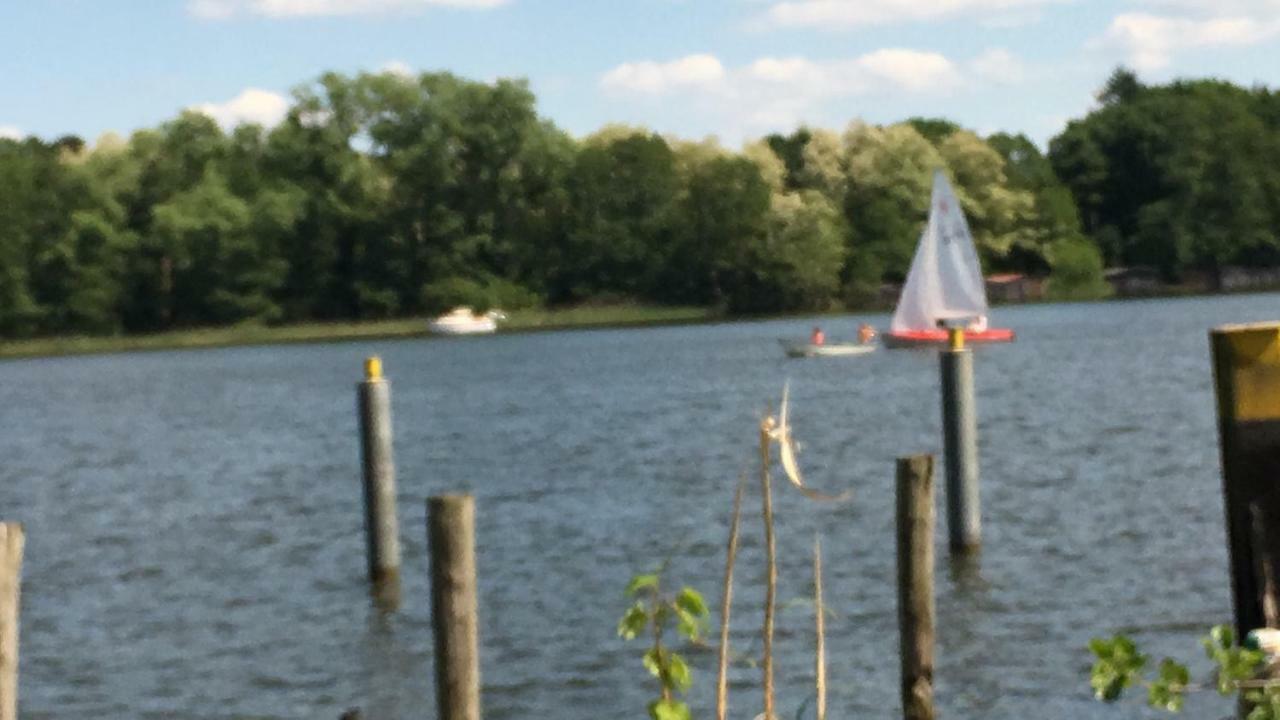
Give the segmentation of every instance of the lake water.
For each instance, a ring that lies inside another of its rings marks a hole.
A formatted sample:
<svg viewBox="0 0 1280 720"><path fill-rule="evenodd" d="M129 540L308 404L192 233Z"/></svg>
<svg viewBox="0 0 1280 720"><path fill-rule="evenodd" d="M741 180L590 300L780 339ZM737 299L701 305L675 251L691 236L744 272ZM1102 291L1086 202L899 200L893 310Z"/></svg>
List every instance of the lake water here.
<svg viewBox="0 0 1280 720"><path fill-rule="evenodd" d="M779 708L785 718L811 716L812 640L810 550L816 532L824 542L831 718L898 718L898 676L893 511L895 457L941 450L937 358L932 352L895 351L850 358L785 360L776 339L805 336L813 318L732 324L150 353L0 362L0 518L23 521L28 533L22 614L20 714L22 718L332 718L357 705L373 720L434 717L424 498L463 489L477 495L484 709L487 720L640 718L656 690L639 663L643 648L614 636L628 577L670 559L669 582L695 585L717 606L733 485L753 465L758 417L790 380L794 429L809 484L828 491L854 490L851 503L815 505L784 485L775 487L782 602L777 633ZM937 701L944 718L1144 718L1137 697L1117 707L1097 704L1088 691L1088 638L1124 629L1153 654L1173 654L1204 670L1197 639L1209 625L1231 619L1207 330L1215 324L1278 318L1280 295L1002 308L994 320L1020 333L1013 345L979 348L976 359L985 545L978 567L950 567L939 517ZM366 587L354 387L369 353L381 354L393 386L406 602L400 613L384 618L370 607ZM735 650L756 655L763 593L758 491L747 495L734 615ZM733 670L733 718L751 719L759 711L758 670L740 662ZM712 716L715 651L694 649L695 716ZM851 337L863 318L885 326L884 315L821 319L829 338ZM1188 717L1218 717L1230 706L1200 696L1188 706Z"/></svg>

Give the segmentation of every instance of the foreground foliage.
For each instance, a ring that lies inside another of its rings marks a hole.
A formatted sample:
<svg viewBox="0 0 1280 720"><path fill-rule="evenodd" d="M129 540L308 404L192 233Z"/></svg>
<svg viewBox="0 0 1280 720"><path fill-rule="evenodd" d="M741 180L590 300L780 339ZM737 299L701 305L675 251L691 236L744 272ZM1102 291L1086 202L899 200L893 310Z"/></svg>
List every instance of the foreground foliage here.
<svg viewBox="0 0 1280 720"><path fill-rule="evenodd" d="M645 668L659 683L661 696L649 704L648 711L652 720L690 720L690 708L678 697L688 691L692 684L692 673L684 657L664 643L664 636L673 621L678 635L690 642L697 642L701 637L708 611L702 596L695 590L686 586L673 596L664 593L661 585L662 570L656 573L638 575L632 578L626 590L627 595L636 598L618 624L618 635L627 641L646 635L651 638L651 644L642 659Z"/></svg>
<svg viewBox="0 0 1280 720"><path fill-rule="evenodd" d="M1088 647L1096 659L1092 667L1090 683L1096 698L1106 702L1113 702L1121 698L1127 689L1137 686L1145 687L1148 705L1174 713L1182 710L1186 693L1211 688L1226 697L1238 693L1249 709L1246 720L1280 720L1280 686L1260 677L1268 664L1267 654L1256 648L1238 645L1233 631L1228 626L1215 626L1201 642L1207 656L1214 666L1210 680L1203 684L1194 683L1187 666L1168 658L1161 660L1151 678L1147 676L1149 658L1126 635L1117 635L1111 638L1093 638Z"/></svg>

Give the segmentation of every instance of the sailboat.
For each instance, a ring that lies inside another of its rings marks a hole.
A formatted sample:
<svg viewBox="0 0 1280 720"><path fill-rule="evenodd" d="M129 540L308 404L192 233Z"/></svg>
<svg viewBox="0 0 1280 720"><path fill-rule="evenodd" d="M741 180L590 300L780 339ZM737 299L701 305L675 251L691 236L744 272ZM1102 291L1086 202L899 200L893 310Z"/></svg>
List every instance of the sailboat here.
<svg viewBox="0 0 1280 720"><path fill-rule="evenodd" d="M960 205L943 171L935 170L928 220L920 239L894 314L889 332L882 335L886 347L912 347L946 343L948 336L946 325L965 325L965 342L1008 342L1014 339L1013 330L987 327L988 306L983 277L972 236Z"/></svg>

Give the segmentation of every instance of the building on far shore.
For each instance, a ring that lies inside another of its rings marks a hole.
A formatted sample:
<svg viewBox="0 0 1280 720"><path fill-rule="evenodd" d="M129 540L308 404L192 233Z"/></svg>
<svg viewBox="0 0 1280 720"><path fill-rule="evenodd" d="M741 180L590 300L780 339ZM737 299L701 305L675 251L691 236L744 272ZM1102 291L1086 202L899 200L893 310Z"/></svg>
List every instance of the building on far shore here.
<svg viewBox="0 0 1280 720"><path fill-rule="evenodd" d="M1032 302L1045 299L1046 282L1044 278L1031 277L1020 273L998 273L985 277L985 289L989 301L1002 304ZM879 305L887 307L895 307L903 286L897 283L884 283L880 286L877 298Z"/></svg>
<svg viewBox="0 0 1280 720"><path fill-rule="evenodd" d="M1280 287L1280 268L1261 268L1228 266L1222 269L1219 274L1220 282L1220 289L1225 292L1242 291Z"/></svg>
<svg viewBox="0 0 1280 720"><path fill-rule="evenodd" d="M1044 296L1045 284L1043 279L1029 277L1020 273L1002 273L990 275L985 278L986 292L989 300L993 302L1010 303L1017 303L1041 300Z"/></svg>
<svg viewBox="0 0 1280 720"><path fill-rule="evenodd" d="M1164 287L1160 273L1156 268L1145 266L1107 268L1104 272L1104 278L1111 286L1115 295L1121 297L1126 297L1156 294L1162 291Z"/></svg>

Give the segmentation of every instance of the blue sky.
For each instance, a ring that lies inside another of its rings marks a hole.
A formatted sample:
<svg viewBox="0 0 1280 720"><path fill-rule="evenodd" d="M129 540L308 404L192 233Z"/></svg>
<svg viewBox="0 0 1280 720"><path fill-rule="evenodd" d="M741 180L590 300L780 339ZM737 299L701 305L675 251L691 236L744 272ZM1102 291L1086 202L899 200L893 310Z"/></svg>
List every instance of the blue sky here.
<svg viewBox="0 0 1280 720"><path fill-rule="evenodd" d="M470 78L528 77L542 113L577 136L617 121L693 138L715 135L731 144L802 124L839 128L856 118L883 124L915 115L945 116L981 132L1016 131L1043 142L1089 109L1093 94L1117 64L1126 63L1151 83L1178 77L1216 76L1244 84L1280 85L1280 0L433 0L0 0L0 136L123 133L161 123L188 107L201 108L229 126L246 119L271 124L283 113L291 89L329 70L448 70Z"/></svg>

